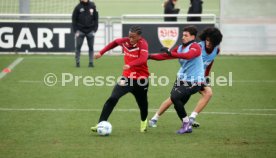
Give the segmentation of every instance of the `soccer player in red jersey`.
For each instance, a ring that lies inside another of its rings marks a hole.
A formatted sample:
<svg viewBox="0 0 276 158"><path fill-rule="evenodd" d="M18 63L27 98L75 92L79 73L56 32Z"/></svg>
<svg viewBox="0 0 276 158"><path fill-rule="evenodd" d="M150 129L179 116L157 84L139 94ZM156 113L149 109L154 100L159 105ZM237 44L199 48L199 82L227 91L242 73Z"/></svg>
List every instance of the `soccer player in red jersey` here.
<svg viewBox="0 0 276 158"><path fill-rule="evenodd" d="M107 100L104 105L98 122L107 121L118 101L121 97L129 92L133 94L135 98L140 110L141 122L140 131L144 133L147 129L148 102L147 94L148 90L148 79L149 73L147 64L148 52L148 44L146 40L141 36L143 30L138 26L132 26L129 31L129 36L127 37L117 39L110 43L105 47L98 53L94 55L95 59L99 59L104 53L120 45L123 49L124 57L124 61L125 65L123 67L123 72L121 80L115 86L110 97ZM92 132L97 132L97 124L95 127L91 127Z"/></svg>
<svg viewBox="0 0 276 158"><path fill-rule="evenodd" d="M204 69L201 51L201 48L199 44L194 41L197 35L197 31L196 27L192 26L188 26L183 29L182 36L182 43L177 47L171 51L168 50L168 48L162 48L161 51L166 53L152 54L149 57L149 59L159 60L178 59L180 67L177 73L177 77L170 94L170 99L173 103L177 114L182 123L181 128L176 133L179 134L192 133L192 128L189 122L189 118L185 109L185 105L189 100L192 95L198 92L202 89L205 82L204 75Z"/></svg>
<svg viewBox="0 0 276 158"><path fill-rule="evenodd" d="M196 116L206 107L212 96L212 90L209 83L209 73L214 62L215 57L219 54L220 49L219 48L219 44L221 43L223 35L221 33L219 29L215 28L206 28L199 37L201 41L200 40L199 44L201 47L202 51L202 55L204 66L206 82L206 84L203 89L198 92L202 95L202 96L191 114L189 118L190 122L190 124L194 127L199 127L199 123L195 121ZM149 126L152 127L157 127L157 122L160 116L173 104L170 98L167 98L160 106L159 110L156 113L149 122Z"/></svg>

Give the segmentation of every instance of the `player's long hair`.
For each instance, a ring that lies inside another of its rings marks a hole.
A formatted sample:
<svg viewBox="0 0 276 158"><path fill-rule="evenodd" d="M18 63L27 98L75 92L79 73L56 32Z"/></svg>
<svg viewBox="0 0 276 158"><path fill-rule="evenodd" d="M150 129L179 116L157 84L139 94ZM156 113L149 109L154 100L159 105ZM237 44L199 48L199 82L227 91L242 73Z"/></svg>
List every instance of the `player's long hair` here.
<svg viewBox="0 0 276 158"><path fill-rule="evenodd" d="M210 38L210 41L214 47L215 47L221 43L223 36L219 29L217 28L210 27L210 28L205 29L199 36L199 37L201 41L205 41L207 39L205 38Z"/></svg>

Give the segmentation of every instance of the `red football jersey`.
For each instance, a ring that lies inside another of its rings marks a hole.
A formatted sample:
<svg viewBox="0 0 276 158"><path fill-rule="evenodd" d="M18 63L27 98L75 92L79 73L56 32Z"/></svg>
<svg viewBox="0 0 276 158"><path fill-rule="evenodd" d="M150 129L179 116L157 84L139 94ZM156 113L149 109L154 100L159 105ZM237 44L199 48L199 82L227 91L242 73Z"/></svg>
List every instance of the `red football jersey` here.
<svg viewBox="0 0 276 158"><path fill-rule="evenodd" d="M137 79L138 78L148 78L149 74L147 62L148 54L148 44L146 40L142 38L134 45L131 45L128 37L124 37L126 38L121 38L117 39L110 43L104 48L100 51L101 56L102 55L109 50L114 48L119 45L121 46L124 54L124 60L125 64L130 66L130 68L126 70L123 71L123 76L129 78Z"/></svg>

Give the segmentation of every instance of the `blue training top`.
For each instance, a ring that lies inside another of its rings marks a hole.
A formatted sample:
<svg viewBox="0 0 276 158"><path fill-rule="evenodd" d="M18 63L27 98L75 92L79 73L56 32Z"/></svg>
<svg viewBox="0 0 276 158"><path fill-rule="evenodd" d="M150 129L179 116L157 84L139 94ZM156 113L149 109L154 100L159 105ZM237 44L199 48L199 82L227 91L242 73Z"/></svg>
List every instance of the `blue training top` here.
<svg viewBox="0 0 276 158"><path fill-rule="evenodd" d="M206 69L213 61L218 54L219 48L219 46L216 46L211 53L212 54L208 54L206 51L205 47L205 43L206 42L202 41L198 43L201 47L202 50L201 51L204 67L204 71L205 73Z"/></svg>
<svg viewBox="0 0 276 158"><path fill-rule="evenodd" d="M179 62L181 66L177 74L177 77L179 80L193 82L191 83L196 83L205 82L204 75L203 62L202 55L199 56L189 60L183 59L179 59ZM186 53L190 50L190 46L194 43L192 43L182 50L183 46L181 44L178 48L177 53Z"/></svg>

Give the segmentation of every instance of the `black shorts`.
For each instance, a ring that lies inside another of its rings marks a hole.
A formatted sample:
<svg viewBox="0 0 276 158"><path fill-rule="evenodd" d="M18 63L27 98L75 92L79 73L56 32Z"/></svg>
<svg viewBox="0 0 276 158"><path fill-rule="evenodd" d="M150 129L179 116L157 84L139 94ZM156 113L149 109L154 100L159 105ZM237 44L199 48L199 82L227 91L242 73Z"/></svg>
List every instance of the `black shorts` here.
<svg viewBox="0 0 276 158"><path fill-rule="evenodd" d="M173 87L171 91L171 96L178 97L176 98L181 98L186 96L190 96L198 92L202 89L204 88L204 84L202 83L195 83L184 81L180 81L176 80Z"/></svg>
<svg viewBox="0 0 276 158"><path fill-rule="evenodd" d="M147 77L146 79L132 79L124 77L122 77L118 83L115 86L113 90L112 95L117 97L119 98L127 93L131 93L136 97L143 100L147 100L147 94L149 85Z"/></svg>

